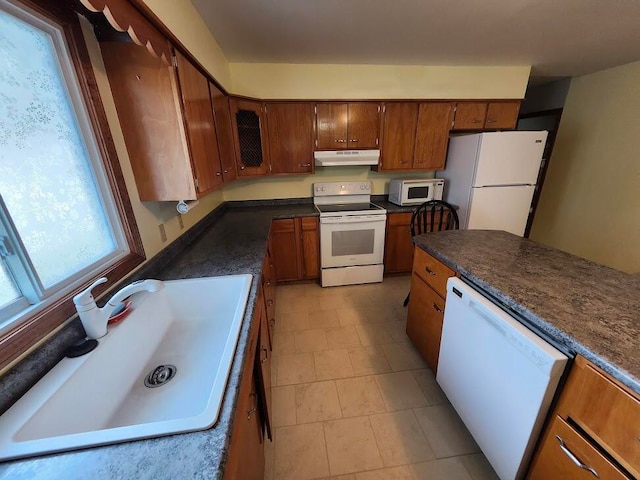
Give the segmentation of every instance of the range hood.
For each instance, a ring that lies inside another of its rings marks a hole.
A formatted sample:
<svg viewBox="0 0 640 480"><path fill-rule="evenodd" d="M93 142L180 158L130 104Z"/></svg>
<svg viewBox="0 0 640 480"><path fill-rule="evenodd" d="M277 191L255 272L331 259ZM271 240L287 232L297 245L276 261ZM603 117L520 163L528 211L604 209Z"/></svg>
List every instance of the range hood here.
<svg viewBox="0 0 640 480"><path fill-rule="evenodd" d="M377 165L380 157L380 150L341 150L337 151L320 151L314 152L315 164L317 166L342 166L365 165Z"/></svg>

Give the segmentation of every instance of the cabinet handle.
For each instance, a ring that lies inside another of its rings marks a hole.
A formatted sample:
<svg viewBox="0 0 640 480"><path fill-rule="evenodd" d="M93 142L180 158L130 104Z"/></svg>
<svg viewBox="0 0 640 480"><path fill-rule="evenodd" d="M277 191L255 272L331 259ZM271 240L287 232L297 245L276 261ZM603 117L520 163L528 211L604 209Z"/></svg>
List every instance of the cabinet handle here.
<svg viewBox="0 0 640 480"><path fill-rule="evenodd" d="M267 286L271 286L271 282L269 281L267 281L266 284Z"/></svg>
<svg viewBox="0 0 640 480"><path fill-rule="evenodd" d="M335 142L338 143L344 143L347 142L343 139L336 139Z"/></svg>
<svg viewBox="0 0 640 480"><path fill-rule="evenodd" d="M360 140L356 139L350 139L350 142L357 142Z"/></svg>
<svg viewBox="0 0 640 480"><path fill-rule="evenodd" d="M436 274L437 273L433 271L427 266L425 266L425 271L430 275L435 276Z"/></svg>
<svg viewBox="0 0 640 480"><path fill-rule="evenodd" d="M439 308L437 304L433 303L433 307L438 313L442 313L443 310L440 308Z"/></svg>
<svg viewBox="0 0 640 480"><path fill-rule="evenodd" d="M488 119L487 118L486 123L496 123L496 120Z"/></svg>
<svg viewBox="0 0 640 480"><path fill-rule="evenodd" d="M472 123L477 124L477 123L481 123L481 120L478 119L474 119L473 121L472 119Z"/></svg>
<svg viewBox="0 0 640 480"><path fill-rule="evenodd" d="M216 172L216 176L221 176L222 174L222 172Z"/></svg>
<svg viewBox="0 0 640 480"><path fill-rule="evenodd" d="M559 446L562 451L576 466L589 472L597 478L600 478L596 470L592 467L590 467L583 463L569 450L565 444L563 439L559 435L555 435L555 438L559 441Z"/></svg>
<svg viewBox="0 0 640 480"><path fill-rule="evenodd" d="M271 307L273 304L273 300L269 299L267 302L267 306Z"/></svg>
<svg viewBox="0 0 640 480"><path fill-rule="evenodd" d="M229 172L229 170L224 170L223 173L225 174Z"/></svg>
<svg viewBox="0 0 640 480"><path fill-rule="evenodd" d="M265 347L261 347L261 356L262 357L262 353L263 351L265 354L264 358L262 358L261 359L260 362L261 364L265 364L268 359L268 351Z"/></svg>
<svg viewBox="0 0 640 480"><path fill-rule="evenodd" d="M272 327L275 326L275 319L271 319L270 322L270 323Z"/></svg>
<svg viewBox="0 0 640 480"><path fill-rule="evenodd" d="M252 416L256 413L257 409L257 401L255 401L254 402L254 407L247 411L247 420L251 419ZM249 394L250 399L251 397L255 397L256 399L257 400L257 393L253 392Z"/></svg>
<svg viewBox="0 0 640 480"><path fill-rule="evenodd" d="M311 163L306 163L304 164L298 164L299 167L311 167Z"/></svg>

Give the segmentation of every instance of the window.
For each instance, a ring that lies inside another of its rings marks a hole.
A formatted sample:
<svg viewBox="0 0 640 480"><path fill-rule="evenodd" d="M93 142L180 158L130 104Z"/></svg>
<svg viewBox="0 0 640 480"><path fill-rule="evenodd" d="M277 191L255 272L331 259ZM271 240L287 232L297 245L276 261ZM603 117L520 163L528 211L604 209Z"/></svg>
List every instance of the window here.
<svg viewBox="0 0 640 480"><path fill-rule="evenodd" d="M30 1L33 11L17 3L0 0L0 348L2 335L61 301L66 302L59 320L49 323L53 327L70 316L70 298L79 290L98 276L114 273L111 285L144 259L124 188L121 174L109 136L101 135L100 127L106 127L106 118L95 118L104 114L99 98L92 98L87 82L93 79L93 72L80 71L77 55L88 65L85 47L76 43L83 38L73 11L62 14L59 6L48 16L46 9L47 2Z"/></svg>

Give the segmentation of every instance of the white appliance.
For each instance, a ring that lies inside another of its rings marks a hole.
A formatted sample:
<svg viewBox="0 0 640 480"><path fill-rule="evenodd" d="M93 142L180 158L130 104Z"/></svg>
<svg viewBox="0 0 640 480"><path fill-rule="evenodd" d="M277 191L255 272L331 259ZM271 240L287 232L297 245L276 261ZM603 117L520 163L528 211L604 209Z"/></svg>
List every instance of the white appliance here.
<svg viewBox="0 0 640 480"><path fill-rule="evenodd" d="M511 131L507 132L492 132L452 137L449 144L449 151L445 170L438 173L438 177L447 180L443 199L458 208L458 215L461 229L477 229L504 230L520 236L524 235L538 176L547 135L546 131Z"/></svg>
<svg viewBox="0 0 640 480"><path fill-rule="evenodd" d="M444 185L444 180L440 179L392 179L389 185L389 201L399 206L418 205L431 200L442 200Z"/></svg>
<svg viewBox="0 0 640 480"><path fill-rule="evenodd" d="M340 166L363 165L378 165L380 154L380 150L339 150L337 151L318 151L314 152L315 166Z"/></svg>
<svg viewBox="0 0 640 480"><path fill-rule="evenodd" d="M320 213L320 233L321 283L322 287L366 283L381 282L383 278L383 264L386 215L386 210L370 202L371 182L324 182L313 184L314 200L315 207Z"/></svg>
<svg viewBox="0 0 640 480"><path fill-rule="evenodd" d="M568 360L567 356L548 344L518 321L459 279L450 278L447 285L447 295L437 374L437 380L453 406L491 464L501 480L510 480L522 478L557 387Z"/></svg>

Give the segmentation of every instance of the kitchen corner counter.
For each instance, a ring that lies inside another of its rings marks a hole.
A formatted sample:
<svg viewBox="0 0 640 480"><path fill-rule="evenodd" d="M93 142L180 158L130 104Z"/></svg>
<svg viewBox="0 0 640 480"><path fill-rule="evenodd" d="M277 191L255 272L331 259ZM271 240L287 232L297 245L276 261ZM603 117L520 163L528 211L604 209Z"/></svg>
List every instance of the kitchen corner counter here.
<svg viewBox="0 0 640 480"><path fill-rule="evenodd" d="M116 444L12 461L0 464L0 479L20 480L25 479L97 479L173 479L182 478L205 479L222 479L230 441L232 421L237 401L241 370L246 354L250 329L272 219L317 215L313 205L309 203L271 205L235 203L223 205L219 217L180 252L174 255L166 266L147 275L164 280L238 274L253 274L253 281L217 425L207 430Z"/></svg>
<svg viewBox="0 0 640 480"><path fill-rule="evenodd" d="M547 246L502 231L458 230L425 234L414 237L415 244L457 271L473 284L497 299L545 334L575 353L583 356L636 392L640 394L640 278L595 263Z"/></svg>

